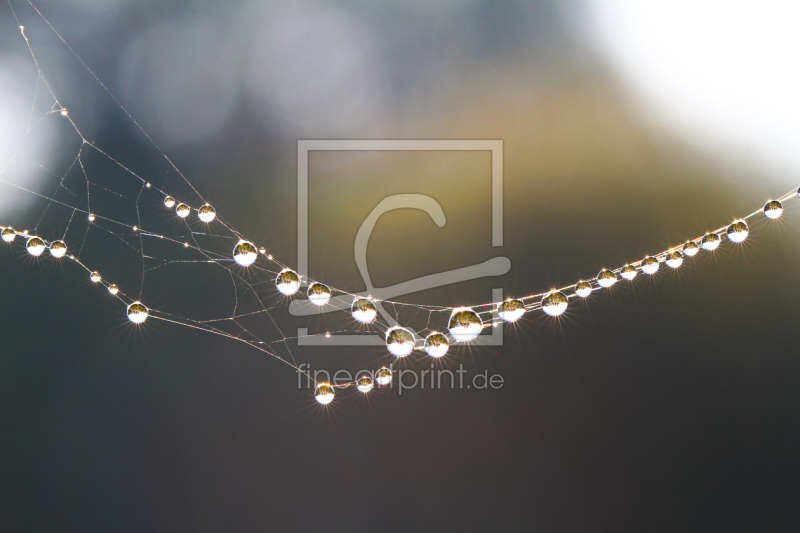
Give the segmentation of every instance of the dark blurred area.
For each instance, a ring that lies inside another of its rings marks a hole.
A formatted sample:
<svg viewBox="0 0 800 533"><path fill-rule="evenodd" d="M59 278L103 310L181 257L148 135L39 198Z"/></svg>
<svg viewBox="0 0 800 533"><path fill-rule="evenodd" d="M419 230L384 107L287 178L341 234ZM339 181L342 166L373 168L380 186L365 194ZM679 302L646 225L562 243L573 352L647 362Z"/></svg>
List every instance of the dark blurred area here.
<svg viewBox="0 0 800 533"><path fill-rule="evenodd" d="M377 528L387 531L796 531L800 496L800 392L794 328L799 317L800 207L792 199L780 221L755 221L746 243L699 255L678 269L597 293L556 320L537 314L505 330L505 346L453 348L445 364L503 375L502 389L384 391L368 397L341 393L326 410L315 403L290 367L235 341L158 321L132 330L116 302L70 265L31 261L20 248L0 248L0 530L5 531L338 531ZM604 2L184 2L68 0L37 3L37 7L171 160L233 226L291 265L297 258L297 140L302 139L502 139L504 144L504 247L491 248L489 160L484 154L315 153L310 161L310 274L355 292L365 288L351 254L359 223L384 195L420 191L440 201L449 223L437 229L423 212L397 211L382 217L369 244L372 280L382 286L504 255L513 261L509 275L400 297L403 301L444 304L487 301L494 285L515 296L562 286L676 245L753 211L797 184L791 121L797 104L767 91L768 110L734 82L711 100L732 106L724 113L693 94L648 92L670 69L655 71L646 34L638 49L646 69L636 72L607 36L637 23L635 7L625 25L613 26L623 9ZM86 137L159 187L189 193L180 176L25 2L11 2L48 78ZM0 166L23 137L37 75L7 4L0 7ZM201 268L158 273L144 291L155 307L208 315L230 304L230 289ZM50 193L81 142L60 126L42 124L28 153L2 179ZM384 348L301 348L290 340L291 354L317 368L372 368L390 361ZM2 224L35 224L46 203L0 183ZM114 239L90 234L88 255L120 276L139 277L137 258L113 252ZM715 34L780 33L754 14L748 29L732 18L696 31L713 43ZM750 63L771 63L754 41L735 70L747 78ZM774 80L761 70L755 87L793 87L777 60ZM300 324L280 306L272 314L287 337ZM663 24L694 18L691 8L677 6ZM308 324L313 333L329 329L335 318L321 315ZM112 166L95 159L88 168L111 179ZM711 67L701 75L725 82L725 72ZM116 209L111 196L97 199L96 209ZM735 109L757 109L758 124ZM408 320L428 320L427 312L409 313Z"/></svg>

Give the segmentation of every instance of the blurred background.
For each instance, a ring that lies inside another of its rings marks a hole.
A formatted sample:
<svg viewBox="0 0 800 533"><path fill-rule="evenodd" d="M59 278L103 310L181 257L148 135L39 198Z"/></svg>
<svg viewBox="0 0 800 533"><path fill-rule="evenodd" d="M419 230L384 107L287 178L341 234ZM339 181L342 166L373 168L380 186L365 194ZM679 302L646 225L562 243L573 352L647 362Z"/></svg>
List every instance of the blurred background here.
<svg viewBox="0 0 800 533"><path fill-rule="evenodd" d="M73 269L29 261L20 250L2 249L0 266L0 525L4 531L234 531L327 529L593 531L794 531L798 520L800 380L794 333L800 299L800 208L791 201L780 221L753 223L748 241L688 260L680 270L636 280L576 303L557 321L537 315L506 331L505 346L452 350L446 364L504 375L502 390L419 390L362 397L340 394L328 409L320 409L289 367L230 340L159 323L134 332L115 303ZM42 13L166 154L230 223L289 264L296 262L297 139L503 139L505 246L491 248L489 154L315 153L310 161L310 274L355 292L364 288L351 252L358 225L383 196L405 192L427 193L443 205L449 224L437 229L422 212L398 211L382 217L369 243L370 274L378 287L504 255L513 261L508 275L405 296L404 301L446 304L486 301L494 285L515 296L562 286L676 245L748 213L800 183L798 75L793 66L800 9L779 1L761 3L596 1L327 2L62 0L36 3ZM86 137L164 190L184 187L175 172L27 3L11 1L48 79ZM0 169L6 166L26 133L38 76L8 4L0 7ZM47 118L3 178L35 191L51 192L81 143L72 131ZM212 312L230 303L229 287L169 271L145 289L157 308ZM356 369L389 363L384 348L316 348L291 346L293 355L317 368ZM22 227L36 223L44 206L35 196L1 185L2 223ZM138 277L103 241L94 241L94 262ZM273 313L286 333L299 325L280 307ZM309 327L316 332L331 327L331 317L320 316Z"/></svg>

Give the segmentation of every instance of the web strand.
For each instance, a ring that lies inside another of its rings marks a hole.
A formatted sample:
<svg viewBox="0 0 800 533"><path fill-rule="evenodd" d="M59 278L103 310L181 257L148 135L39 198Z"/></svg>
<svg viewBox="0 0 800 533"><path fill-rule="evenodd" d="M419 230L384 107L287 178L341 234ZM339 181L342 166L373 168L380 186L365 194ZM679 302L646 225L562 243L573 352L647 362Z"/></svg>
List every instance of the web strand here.
<svg viewBox="0 0 800 533"><path fill-rule="evenodd" d="M786 204L797 199L797 191L790 191L742 218L649 256L616 268L599 270L596 276L555 289L505 299L454 306L420 304L378 299L359 292L351 292L315 279L300 276L254 240L248 239L211 207L185 175L31 1L26 2L119 109L178 176L195 202L182 197L179 184L154 185L145 172L135 170L86 138L48 80L11 2L7 1L38 73L25 133L7 165L0 172L0 182L46 202L32 231L2 227L5 242L24 242L28 252L37 257L47 249L54 258L61 252L95 283L104 287L127 309L128 317L138 326L150 318L239 341L282 362L308 378L314 379L298 362L288 342L297 338L286 336L272 312L286 312L287 302L277 291L293 296L304 287L312 304L352 314L353 322L322 334L364 332L383 336L393 357L404 357L416 351L440 358L453 345L470 343L487 329L543 311L546 315L560 316L573 301L607 289L618 282L630 283L637 278L655 274L661 269L677 269L697 253L710 254L723 242L744 242L757 218L779 218ZM53 103L40 118L40 124L59 119L69 124L81 143L49 196L9 180L13 164L33 134L36 111L41 101L44 86ZM221 276L230 284L230 313L202 318L150 307L146 301L150 279L174 267L212 270L208 277ZM103 273L109 265L90 265L89 248L102 238L122 245L123 252L136 255L137 274L120 273L133 288L123 291L121 282L106 280ZM359 379L337 384L316 383L318 400L323 404L333 398L333 389L360 385ZM106 177L95 174L89 162L94 154L119 172ZM413 310L422 320L400 325L398 318L403 310ZM385 319L377 310L383 305L392 320ZM47 233L61 235L52 241L40 236ZM104 203L123 206L118 209L104 209ZM130 217L120 214L130 207ZM255 327L247 321L261 319Z"/></svg>

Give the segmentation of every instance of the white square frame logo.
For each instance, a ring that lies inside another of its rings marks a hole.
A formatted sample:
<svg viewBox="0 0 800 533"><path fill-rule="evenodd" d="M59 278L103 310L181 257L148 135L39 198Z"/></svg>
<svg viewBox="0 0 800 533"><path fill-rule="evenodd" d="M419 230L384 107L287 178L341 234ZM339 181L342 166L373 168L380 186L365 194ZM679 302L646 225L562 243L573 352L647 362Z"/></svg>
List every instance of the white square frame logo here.
<svg viewBox="0 0 800 533"><path fill-rule="evenodd" d="M487 151L491 153L491 192L492 200L491 247L503 247L503 140L298 140L298 249L297 269L301 279L308 279L309 254L308 249L308 232L309 152L314 151ZM323 346L384 345L384 339L373 334L342 335L309 335L308 328L297 328L298 346ZM491 329L491 333L481 335L472 343L491 346L503 345L503 324ZM492 301L503 301L503 288L492 288ZM437 278L441 283L431 286L443 286L464 279L448 280L445 272ZM295 299L290 306L290 311L303 308L304 301ZM511 267L506 258L495 258L504 260L505 273ZM304 312L291 312L299 317L310 313ZM341 304L333 309L344 309ZM496 319L496 309L492 316Z"/></svg>

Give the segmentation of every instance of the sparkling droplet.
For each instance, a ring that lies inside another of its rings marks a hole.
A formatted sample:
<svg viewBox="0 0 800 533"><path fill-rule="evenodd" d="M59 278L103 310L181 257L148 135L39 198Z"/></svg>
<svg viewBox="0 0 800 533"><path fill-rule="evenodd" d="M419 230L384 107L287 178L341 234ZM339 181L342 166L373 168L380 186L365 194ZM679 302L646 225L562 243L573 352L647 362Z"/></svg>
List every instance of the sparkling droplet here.
<svg viewBox="0 0 800 533"><path fill-rule="evenodd" d="M202 222L209 223L215 219L216 213L213 207L208 204L204 204L206 205L201 206L198 212L198 217Z"/></svg>
<svg viewBox="0 0 800 533"><path fill-rule="evenodd" d="M147 187L145 188L151 188L151 183L149 182L147 182L145 186Z"/></svg>
<svg viewBox="0 0 800 533"><path fill-rule="evenodd" d="M426 337L424 347L425 352L431 357L438 358L442 357L449 351L449 342L444 334L437 332L432 332Z"/></svg>
<svg viewBox="0 0 800 533"><path fill-rule="evenodd" d="M633 280L639 272L636 269L633 265L626 265L621 269L620 274L624 279L629 280Z"/></svg>
<svg viewBox="0 0 800 533"><path fill-rule="evenodd" d="M50 251L51 255L55 258L60 258L64 256L67 251L67 246L63 241L59 240L51 243L50 247Z"/></svg>
<svg viewBox="0 0 800 533"><path fill-rule="evenodd" d="M335 393L333 387L327 383L320 383L316 388L314 394L316 401L322 405L326 405L332 402L334 398Z"/></svg>
<svg viewBox="0 0 800 533"><path fill-rule="evenodd" d="M61 108L60 113L61 116L63 117L67 117L68 115L68 110L65 108Z"/></svg>
<svg viewBox="0 0 800 533"><path fill-rule="evenodd" d="M149 312L147 308L141 303L137 301L129 305L127 309L127 315L130 321L136 324L140 324L144 322L148 318Z"/></svg>
<svg viewBox="0 0 800 533"><path fill-rule="evenodd" d="M16 232L11 228L5 228L2 232L2 237L3 241L8 242L13 242L16 236Z"/></svg>
<svg viewBox="0 0 800 533"><path fill-rule="evenodd" d="M26 245L27 251L33 256L40 256L44 252L45 248L45 242L40 238L35 236L28 239Z"/></svg>
<svg viewBox="0 0 800 533"><path fill-rule="evenodd" d="M613 286L617 282L617 278L615 274L611 271L607 269L603 269L598 273L597 278L597 282L601 287L606 288Z"/></svg>
<svg viewBox="0 0 800 533"><path fill-rule="evenodd" d="M386 345L390 353L398 357L404 357L410 354L414 348L415 342L413 334L408 330L398 326L388 329L386 336Z"/></svg>
<svg viewBox="0 0 800 533"><path fill-rule="evenodd" d="M101 281L101 277L99 273L95 271L90 273L90 279L93 283L97 283Z"/></svg>
<svg viewBox="0 0 800 533"><path fill-rule="evenodd" d="M524 314L526 310L524 303L520 300L516 299L509 299L498 304L497 312L499 317L506 322L514 322L520 319Z"/></svg>
<svg viewBox="0 0 800 533"><path fill-rule="evenodd" d="M358 390L363 393L367 393L371 391L374 387L374 383L371 377L366 373L364 373L357 377L356 384Z"/></svg>
<svg viewBox="0 0 800 533"><path fill-rule="evenodd" d="M139 228L137 227L139 226L133 226L132 230L135 232L137 232Z"/></svg>
<svg viewBox="0 0 800 533"><path fill-rule="evenodd" d="M119 291L118 287L114 284L110 284L108 288L109 293L113 295L117 295Z"/></svg>
<svg viewBox="0 0 800 533"><path fill-rule="evenodd" d="M284 295L289 296L293 295L298 292L300 285L300 281L296 272L288 268L281 271L277 276L275 281L277 289Z"/></svg>
<svg viewBox="0 0 800 533"><path fill-rule="evenodd" d="M783 211L783 207L780 201L773 200L766 203L764 207L764 213L766 217L772 219L776 219L780 217Z"/></svg>
<svg viewBox="0 0 800 533"><path fill-rule="evenodd" d="M581 281L575 285L575 294L582 298L586 298L591 294L592 290L591 284L585 281Z"/></svg>
<svg viewBox="0 0 800 533"><path fill-rule="evenodd" d="M568 306L568 298L561 292L557 291L553 291L548 294L542 299L541 304L542 310L547 314L551 316L558 316L564 313Z"/></svg>
<svg viewBox="0 0 800 533"><path fill-rule="evenodd" d="M698 253L700 249L698 245L692 241L688 241L683 247L683 254L688 257L693 257Z"/></svg>
<svg viewBox="0 0 800 533"><path fill-rule="evenodd" d="M729 225L727 231L727 235L729 240L736 243L740 243L744 241L747 237L749 233L749 229L746 223L742 220L738 220Z"/></svg>
<svg viewBox="0 0 800 533"><path fill-rule="evenodd" d="M684 260L683 254L679 251L668 252L665 258L665 263L671 268L677 268L681 266Z"/></svg>
<svg viewBox="0 0 800 533"><path fill-rule="evenodd" d="M176 200L172 197L170 196L166 196L164 200L164 204L167 208L171 208L176 205Z"/></svg>
<svg viewBox="0 0 800 533"><path fill-rule="evenodd" d="M330 300L331 292L327 286L321 283L312 283L308 288L307 295L310 302L317 306L323 306Z"/></svg>
<svg viewBox="0 0 800 533"><path fill-rule="evenodd" d="M379 385L384 386L390 384L392 380L392 372L389 368L383 367L376 372L376 381Z"/></svg>
<svg viewBox="0 0 800 533"><path fill-rule="evenodd" d="M240 240L234 248L233 253L233 257L236 263L244 267L248 267L256 261L257 257L257 251L254 245L251 242Z"/></svg>
<svg viewBox="0 0 800 533"><path fill-rule="evenodd" d="M352 304L351 311L353 318L359 322L365 324L373 322L377 315L377 311L373 302L366 298L356 298Z"/></svg>
<svg viewBox="0 0 800 533"><path fill-rule="evenodd" d="M88 216L88 220L91 222L95 221L96 218L94 214L89 214Z"/></svg>
<svg viewBox="0 0 800 533"><path fill-rule="evenodd" d="M454 308L448 324L448 328L451 335L456 341L464 342L468 342L477 338L483 328L483 323L479 315L470 308L466 307Z"/></svg>
<svg viewBox="0 0 800 533"><path fill-rule="evenodd" d="M189 206L187 204L181 203L179 204L178 204L176 208L176 212L177 216L181 218L185 218L189 215L191 210Z"/></svg>
<svg viewBox="0 0 800 533"><path fill-rule="evenodd" d="M720 238L717 234L709 233L702 238L701 245L705 250L710 251L717 249L720 243Z"/></svg>
<svg viewBox="0 0 800 533"><path fill-rule="evenodd" d="M259 253L263 255L266 254L266 249L264 247L260 247L259 249Z"/></svg>
<svg viewBox="0 0 800 533"><path fill-rule="evenodd" d="M642 260L641 267L642 271L650 275L655 274L658 270L660 265L656 258L651 256L647 256Z"/></svg>

